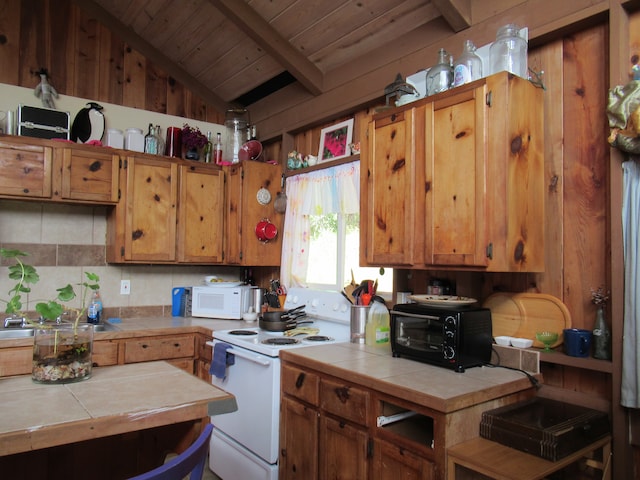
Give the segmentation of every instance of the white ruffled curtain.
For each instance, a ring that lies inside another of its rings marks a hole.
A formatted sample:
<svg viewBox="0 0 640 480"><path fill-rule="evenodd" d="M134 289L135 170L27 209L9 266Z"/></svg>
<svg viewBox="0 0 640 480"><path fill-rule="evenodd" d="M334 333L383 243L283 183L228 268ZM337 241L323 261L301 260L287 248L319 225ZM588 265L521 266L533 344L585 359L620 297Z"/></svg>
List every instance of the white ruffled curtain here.
<svg viewBox="0 0 640 480"><path fill-rule="evenodd" d="M638 297L638 288L640 288L640 271L638 267L640 260L640 237L639 233L640 219L640 157L636 157L622 163L623 173L623 194L622 217L624 264L624 312L621 404L627 408L640 408L640 303Z"/></svg>
<svg viewBox="0 0 640 480"><path fill-rule="evenodd" d="M310 237L310 227L309 216L334 213L351 214L359 212L360 188L359 184L360 172L360 165L358 161L333 167L288 177L286 183L287 205L283 233L282 254L280 278L281 284L291 287L304 287L308 265L308 257Z"/></svg>

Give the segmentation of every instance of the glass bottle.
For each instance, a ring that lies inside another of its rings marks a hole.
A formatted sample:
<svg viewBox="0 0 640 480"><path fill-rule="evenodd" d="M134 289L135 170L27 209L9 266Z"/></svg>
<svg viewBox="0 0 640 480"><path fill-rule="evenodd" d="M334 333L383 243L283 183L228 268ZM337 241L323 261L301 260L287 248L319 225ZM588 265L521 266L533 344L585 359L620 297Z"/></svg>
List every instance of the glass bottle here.
<svg viewBox="0 0 640 480"><path fill-rule="evenodd" d="M223 154L221 135L218 131L216 139L216 142L213 147L213 161L218 165L222 164Z"/></svg>
<svg viewBox="0 0 640 480"><path fill-rule="evenodd" d="M161 135L161 130L160 125L156 125L155 130L155 134L157 145L157 153L158 155L162 155L164 154L165 146L164 141Z"/></svg>
<svg viewBox="0 0 640 480"><path fill-rule="evenodd" d="M99 324L101 319L102 309L102 302L99 290L94 290L92 294L91 300L87 310L87 322L94 324Z"/></svg>
<svg viewBox="0 0 640 480"><path fill-rule="evenodd" d="M158 152L157 144L157 140L155 136L155 127L151 124L149 124L148 132L145 136L144 141L144 153L153 154L157 154Z"/></svg>
<svg viewBox="0 0 640 480"><path fill-rule="evenodd" d="M207 163L211 163L212 156L213 152L213 147L211 135L212 135L210 131L208 131L207 134L207 142L204 148L204 162Z"/></svg>
<svg viewBox="0 0 640 480"><path fill-rule="evenodd" d="M527 42L519 33L520 28L514 24L508 24L498 29L496 40L490 47L490 70L492 74L502 71L506 71L524 78L528 78L527 49L528 51Z"/></svg>
<svg viewBox="0 0 640 480"><path fill-rule="evenodd" d="M466 40L464 44L463 52L454 64L453 85L455 87L482 78L482 60L476 53L476 48L471 40Z"/></svg>
<svg viewBox="0 0 640 480"><path fill-rule="evenodd" d="M429 69L426 78L426 87L427 95L433 95L447 90L451 87L453 78L453 72L450 62L449 55L444 48L440 48L438 56L438 63Z"/></svg>
<svg viewBox="0 0 640 480"><path fill-rule="evenodd" d="M227 130L226 140L226 144L223 150L224 160L233 163L239 163L239 158L238 153L241 147L246 141L249 122L249 115L247 109L231 109L226 111L225 120L225 126Z"/></svg>
<svg viewBox="0 0 640 480"><path fill-rule="evenodd" d="M611 334L606 321L604 306L600 305L596 313L596 319L593 331L594 344L593 357L597 359L607 360L611 360Z"/></svg>

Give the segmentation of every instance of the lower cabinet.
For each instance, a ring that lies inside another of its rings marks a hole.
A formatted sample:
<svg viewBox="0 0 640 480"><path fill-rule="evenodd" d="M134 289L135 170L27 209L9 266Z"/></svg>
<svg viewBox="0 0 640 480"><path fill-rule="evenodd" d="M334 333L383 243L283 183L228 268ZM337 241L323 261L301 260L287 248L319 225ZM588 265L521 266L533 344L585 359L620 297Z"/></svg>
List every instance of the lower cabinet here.
<svg viewBox="0 0 640 480"><path fill-rule="evenodd" d="M406 420L421 429L432 430L427 439L402 438L402 434L378 427L378 417L392 415L398 408L387 398L379 397L375 391L317 372L282 362L281 388L282 394L280 422L280 441L279 480L300 479L316 479L329 480L343 478L383 480L431 480L435 478L432 445L434 419L420 414ZM402 412L411 411L404 406Z"/></svg>

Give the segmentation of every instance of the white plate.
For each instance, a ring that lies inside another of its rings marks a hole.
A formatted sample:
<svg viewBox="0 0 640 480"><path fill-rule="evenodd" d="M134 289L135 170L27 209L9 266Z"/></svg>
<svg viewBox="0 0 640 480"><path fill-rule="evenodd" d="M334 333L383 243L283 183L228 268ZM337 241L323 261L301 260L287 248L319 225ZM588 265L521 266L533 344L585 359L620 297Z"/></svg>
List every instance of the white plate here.
<svg viewBox="0 0 640 480"><path fill-rule="evenodd" d="M437 306L453 306L468 305L476 303L478 301L474 298L451 295L410 295L409 298L419 303Z"/></svg>
<svg viewBox="0 0 640 480"><path fill-rule="evenodd" d="M203 282L205 286L216 287L233 287L238 286L244 283L240 281L225 281L215 276L206 276ZM217 281L210 281L214 279Z"/></svg>

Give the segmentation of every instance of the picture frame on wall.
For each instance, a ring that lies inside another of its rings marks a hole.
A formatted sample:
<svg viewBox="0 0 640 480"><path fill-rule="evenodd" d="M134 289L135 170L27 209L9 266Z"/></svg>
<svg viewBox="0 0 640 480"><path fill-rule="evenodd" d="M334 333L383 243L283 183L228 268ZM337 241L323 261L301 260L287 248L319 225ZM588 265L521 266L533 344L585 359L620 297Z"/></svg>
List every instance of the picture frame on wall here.
<svg viewBox="0 0 640 480"><path fill-rule="evenodd" d="M350 144L352 143L354 119L350 119L322 129L320 136L320 141L318 157L318 162L325 162L345 158L351 155Z"/></svg>

